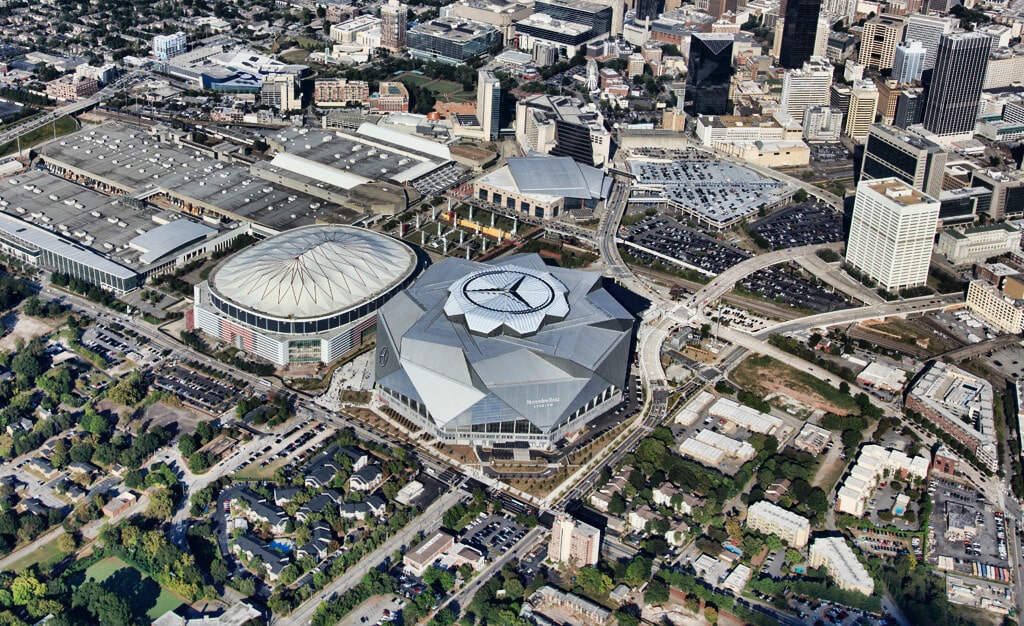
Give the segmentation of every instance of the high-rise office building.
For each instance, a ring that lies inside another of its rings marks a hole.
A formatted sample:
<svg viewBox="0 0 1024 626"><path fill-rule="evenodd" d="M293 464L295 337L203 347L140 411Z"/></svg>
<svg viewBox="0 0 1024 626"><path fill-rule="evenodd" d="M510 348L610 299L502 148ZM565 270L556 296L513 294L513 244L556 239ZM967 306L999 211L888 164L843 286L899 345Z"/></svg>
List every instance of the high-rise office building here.
<svg viewBox="0 0 1024 626"><path fill-rule="evenodd" d="M558 563L572 564L578 567L594 565L598 562L600 545L600 530L564 514L558 516L554 522L548 548L548 558Z"/></svg>
<svg viewBox="0 0 1024 626"><path fill-rule="evenodd" d="M828 16L823 14L818 17L817 27L815 37L815 42L812 56L823 57L827 57L827 52L829 36L831 32L831 26Z"/></svg>
<svg viewBox="0 0 1024 626"><path fill-rule="evenodd" d="M899 128L905 129L914 124L920 124L923 113L923 106L924 94L923 89L919 88L903 90L898 96L893 125Z"/></svg>
<svg viewBox="0 0 1024 626"><path fill-rule="evenodd" d="M938 199L942 189L943 175L947 158L946 152L937 144L924 137L894 127L877 124L871 126L865 145L861 171L861 180L879 179L893 177L899 178L916 189Z"/></svg>
<svg viewBox="0 0 1024 626"><path fill-rule="evenodd" d="M691 40L688 63L687 86L686 95L693 98L692 113L696 115L722 115L726 113L729 99L729 92L732 75L732 52L734 35L726 33L693 33Z"/></svg>
<svg viewBox="0 0 1024 626"><path fill-rule="evenodd" d="M185 52L187 47L186 35L181 31L168 35L155 35L152 41L152 49L155 56L163 60L165 60L181 54Z"/></svg>
<svg viewBox="0 0 1024 626"><path fill-rule="evenodd" d="M934 67L940 38L946 34L951 34L959 24L959 20L955 18L915 14L908 17L906 30L905 39L919 41L925 49L925 57L922 70L928 71Z"/></svg>
<svg viewBox="0 0 1024 626"><path fill-rule="evenodd" d="M847 245L847 262L890 292L926 285L940 206L937 200L913 188L896 177L862 181L858 184Z"/></svg>
<svg viewBox="0 0 1024 626"><path fill-rule="evenodd" d="M892 69L896 47L903 38L906 23L905 19L899 16L883 14L870 20L864 25L858 62L862 66L879 70Z"/></svg>
<svg viewBox="0 0 1024 626"><path fill-rule="evenodd" d="M812 57L802 68L789 70L784 74L781 101L781 110L792 116L799 122L803 122L805 109L809 107L829 104L829 94L833 79L833 66L825 59L821 57Z"/></svg>
<svg viewBox="0 0 1024 626"><path fill-rule="evenodd" d="M871 126L874 122L878 104L879 92L873 81L869 80L861 80L854 83L851 93L844 134L857 141L862 141L867 138Z"/></svg>
<svg viewBox="0 0 1024 626"><path fill-rule="evenodd" d="M657 19L664 10L664 0L636 0L635 7L635 20Z"/></svg>
<svg viewBox="0 0 1024 626"><path fill-rule="evenodd" d="M489 140L497 139L500 123L501 99L501 88L500 81L491 70L478 70L477 117L481 125L484 139Z"/></svg>
<svg viewBox="0 0 1024 626"><path fill-rule="evenodd" d="M381 7L381 46L392 51L400 51L406 47L407 25L407 7L398 0L387 0Z"/></svg>
<svg viewBox="0 0 1024 626"><path fill-rule="evenodd" d="M803 137L806 142L839 142L842 128L843 113L837 109L834 109L828 105L806 107L802 124L804 128Z"/></svg>
<svg viewBox="0 0 1024 626"><path fill-rule="evenodd" d="M780 66L789 69L799 68L810 59L814 52L818 21L821 5L821 0L786 0L784 10L780 6L780 17L785 20L782 29L782 38L778 61Z"/></svg>
<svg viewBox="0 0 1024 626"><path fill-rule="evenodd" d="M955 135L973 133L975 126L989 55L991 39L988 35L978 32L968 32L941 36L935 66L926 87L926 99L923 120L924 127L937 135Z"/></svg>
<svg viewBox="0 0 1024 626"><path fill-rule="evenodd" d="M905 84L921 80L924 67L924 60L927 52L921 43L915 40L908 40L896 46L893 63L892 78L900 84Z"/></svg>

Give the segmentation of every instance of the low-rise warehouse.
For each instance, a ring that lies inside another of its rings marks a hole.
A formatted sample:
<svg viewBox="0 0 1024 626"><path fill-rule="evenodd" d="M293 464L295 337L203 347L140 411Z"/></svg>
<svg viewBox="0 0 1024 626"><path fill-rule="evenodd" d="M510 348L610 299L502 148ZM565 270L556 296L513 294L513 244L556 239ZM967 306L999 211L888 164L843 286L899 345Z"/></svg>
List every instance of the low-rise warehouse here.
<svg viewBox="0 0 1024 626"><path fill-rule="evenodd" d="M437 530L403 557L403 563L407 571L417 577L421 577L430 566L455 544L454 537L443 530Z"/></svg>
<svg viewBox="0 0 1024 626"><path fill-rule="evenodd" d="M781 419L740 404L728 398L719 398L709 409L708 414L713 417L723 419L749 431L769 435L774 434L783 423Z"/></svg>

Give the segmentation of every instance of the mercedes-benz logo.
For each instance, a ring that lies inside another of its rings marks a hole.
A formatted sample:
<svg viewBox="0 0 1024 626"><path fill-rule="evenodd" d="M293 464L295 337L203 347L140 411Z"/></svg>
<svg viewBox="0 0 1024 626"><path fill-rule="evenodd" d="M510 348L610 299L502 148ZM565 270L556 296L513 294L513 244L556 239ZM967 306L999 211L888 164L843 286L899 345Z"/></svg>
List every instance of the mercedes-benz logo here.
<svg viewBox="0 0 1024 626"><path fill-rule="evenodd" d="M511 270L496 270L492 272L484 272L467 281L463 287L463 295L477 306L489 310L515 314L532 312L542 309L550 304L554 297L554 292L549 285L535 276Z"/></svg>
<svg viewBox="0 0 1024 626"><path fill-rule="evenodd" d="M388 347L384 346L379 349L378 354L378 365L382 368L386 366L389 358L389 351Z"/></svg>

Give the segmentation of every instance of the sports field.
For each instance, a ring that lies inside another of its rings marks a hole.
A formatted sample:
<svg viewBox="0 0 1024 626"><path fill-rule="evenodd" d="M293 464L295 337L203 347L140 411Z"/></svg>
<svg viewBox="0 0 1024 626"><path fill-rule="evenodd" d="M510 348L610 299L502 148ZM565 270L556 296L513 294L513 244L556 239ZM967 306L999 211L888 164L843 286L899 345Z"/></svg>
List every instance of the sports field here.
<svg viewBox="0 0 1024 626"><path fill-rule="evenodd" d="M182 599L159 586L155 581L116 557L110 557L93 564L85 570L83 579L76 584L93 579L107 590L115 593L128 602L134 616L146 615L146 622L154 620L168 611L173 610L185 603Z"/></svg>

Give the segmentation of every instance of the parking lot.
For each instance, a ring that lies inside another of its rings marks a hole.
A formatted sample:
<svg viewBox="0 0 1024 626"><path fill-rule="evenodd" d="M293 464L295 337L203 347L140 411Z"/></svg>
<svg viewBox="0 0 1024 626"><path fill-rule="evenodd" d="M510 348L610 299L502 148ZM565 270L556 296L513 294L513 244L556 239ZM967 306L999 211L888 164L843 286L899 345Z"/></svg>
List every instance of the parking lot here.
<svg viewBox="0 0 1024 626"><path fill-rule="evenodd" d="M333 435L334 431L329 432L325 424L307 421L276 436L272 443L268 442L263 448L240 461L233 471L238 472L257 462L261 468L266 467L278 459L290 459L284 466L285 475L289 480L297 473L299 468L320 450ZM224 460L223 463L231 463L238 451Z"/></svg>
<svg viewBox="0 0 1024 626"><path fill-rule="evenodd" d="M880 624L882 620L864 611L839 605L828 601L821 601L815 598L804 598L795 596L789 600L788 607L808 624L831 624L837 626L851 626L855 624Z"/></svg>
<svg viewBox="0 0 1024 626"><path fill-rule="evenodd" d="M731 327L744 329L751 332L755 332L761 330L769 325L770 321L751 312L727 305L720 305L716 312L723 323L723 325L727 324Z"/></svg>
<svg viewBox="0 0 1024 626"><path fill-rule="evenodd" d="M974 563L1007 567L1006 531L1005 522L1001 513L993 511L978 491L972 487L944 479L934 478L929 483L929 491L934 503L929 528L929 544L935 549L929 550L928 561L936 564L939 556L953 557L956 561L955 571L969 574Z"/></svg>
<svg viewBox="0 0 1024 626"><path fill-rule="evenodd" d="M771 250L842 241L844 238L842 214L821 203L806 202L784 209L750 226L749 233L757 238L760 245L767 243L767 247Z"/></svg>
<svg viewBox="0 0 1024 626"><path fill-rule="evenodd" d="M396 621L401 609L407 602L400 597L392 594L372 597L351 611L338 623L342 626L349 626L376 625Z"/></svg>
<svg viewBox="0 0 1024 626"><path fill-rule="evenodd" d="M487 559L492 559L508 550L520 540L528 531L525 527L515 522L512 516L507 514L500 515L494 514L478 518L465 527L462 542L475 548L482 552Z"/></svg>
<svg viewBox="0 0 1024 626"><path fill-rule="evenodd" d="M810 281L783 265L776 265L756 271L737 284L748 292L794 307L811 310L821 313L847 308L851 305L841 294L829 291L821 286Z"/></svg>
<svg viewBox="0 0 1024 626"><path fill-rule="evenodd" d="M712 273L718 274L750 257L748 252L680 224L674 220L664 216L657 215L646 217L628 229L626 240L669 257L674 258ZM629 249L631 254L647 264L657 261L657 257L635 249Z"/></svg>
<svg viewBox="0 0 1024 626"><path fill-rule="evenodd" d="M852 157L850 151L840 143L826 143L822 144L809 144L811 155L811 160L818 163L839 163L849 161Z"/></svg>
<svg viewBox="0 0 1024 626"><path fill-rule="evenodd" d="M212 378L190 369L177 365L173 365L156 372L154 383L155 387L173 394L186 403L214 413L220 413L226 411L237 401L239 390L236 386L228 382Z"/></svg>
<svg viewBox="0 0 1024 626"><path fill-rule="evenodd" d="M121 355L134 350L122 337L117 336L105 327L97 325L89 328L84 332L81 340L82 344L90 350L100 355L107 363L109 367L115 367L125 361Z"/></svg>

